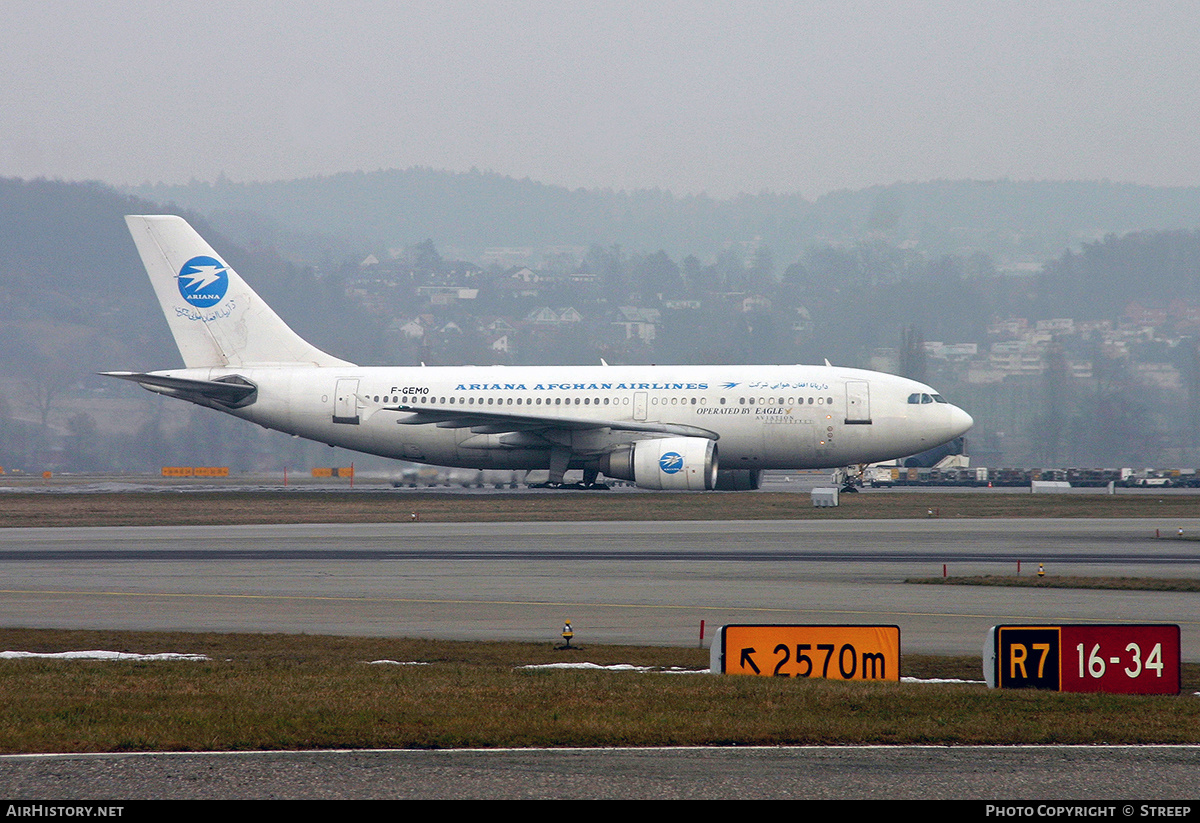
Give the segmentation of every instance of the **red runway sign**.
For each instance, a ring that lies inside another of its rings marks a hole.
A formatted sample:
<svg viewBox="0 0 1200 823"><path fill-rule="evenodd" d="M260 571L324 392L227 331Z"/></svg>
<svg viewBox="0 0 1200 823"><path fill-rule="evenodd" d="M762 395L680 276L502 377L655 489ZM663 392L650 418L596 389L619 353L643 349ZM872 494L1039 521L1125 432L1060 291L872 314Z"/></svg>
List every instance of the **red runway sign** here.
<svg viewBox="0 0 1200 823"><path fill-rule="evenodd" d="M1147 694L1176 694L1180 693L1181 649L1179 626L1162 624L1128 625L1077 624L1057 626L994 626L994 671L989 683L1000 688L1036 688L1070 692L1097 692Z"/></svg>

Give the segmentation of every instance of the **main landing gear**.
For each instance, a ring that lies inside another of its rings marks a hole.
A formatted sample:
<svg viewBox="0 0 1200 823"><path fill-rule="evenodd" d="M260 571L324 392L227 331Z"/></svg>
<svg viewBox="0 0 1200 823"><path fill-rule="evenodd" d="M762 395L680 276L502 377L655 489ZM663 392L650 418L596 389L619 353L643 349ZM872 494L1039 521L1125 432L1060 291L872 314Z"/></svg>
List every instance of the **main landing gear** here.
<svg viewBox="0 0 1200 823"><path fill-rule="evenodd" d="M867 464L861 464L853 466L848 466L835 472L835 478L840 479L841 485L840 493L858 493L863 485Z"/></svg>
<svg viewBox="0 0 1200 823"><path fill-rule="evenodd" d="M561 481L565 474L565 469L558 476L558 482L554 481L554 472L551 473L551 480L545 483L537 483L529 484L527 488L538 489L580 490L593 491L610 490L609 485L598 481L599 471L591 469L584 469L582 482L576 483L565 483Z"/></svg>

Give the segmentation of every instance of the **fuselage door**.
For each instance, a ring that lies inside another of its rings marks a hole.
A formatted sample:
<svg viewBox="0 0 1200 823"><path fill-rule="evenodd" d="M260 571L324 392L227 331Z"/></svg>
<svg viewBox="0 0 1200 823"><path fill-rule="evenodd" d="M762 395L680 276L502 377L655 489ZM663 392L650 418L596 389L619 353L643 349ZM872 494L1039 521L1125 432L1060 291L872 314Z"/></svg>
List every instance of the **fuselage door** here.
<svg viewBox="0 0 1200 823"><path fill-rule="evenodd" d="M648 397L648 392L634 392L634 399L633 420L645 421L647 417Z"/></svg>
<svg viewBox="0 0 1200 823"><path fill-rule="evenodd" d="M850 424L871 424L870 400L869 395L869 383L865 381L846 381L846 416L845 423Z"/></svg>
<svg viewBox="0 0 1200 823"><path fill-rule="evenodd" d="M333 415L332 419L334 423L343 424L358 425L360 421L357 408L357 394L359 383L359 379L338 379L336 385Z"/></svg>

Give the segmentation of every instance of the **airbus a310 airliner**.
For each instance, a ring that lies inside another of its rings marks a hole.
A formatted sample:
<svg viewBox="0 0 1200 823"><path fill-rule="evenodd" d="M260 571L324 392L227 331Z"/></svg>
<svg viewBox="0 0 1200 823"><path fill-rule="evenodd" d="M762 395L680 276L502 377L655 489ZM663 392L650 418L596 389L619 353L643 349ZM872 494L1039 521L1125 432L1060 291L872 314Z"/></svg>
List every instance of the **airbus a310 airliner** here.
<svg viewBox="0 0 1200 823"><path fill-rule="evenodd" d="M763 469L831 468L867 464L918 453L960 436L973 425L972 417L924 384L889 374L823 365L516 367L361 367L323 352L296 335L182 217L160 215L125 218L186 367L146 373L108 372L155 392L212 408L272 429L369 454L409 461L464 468L548 471L549 486L561 485L568 469L583 470L584 486L599 486L600 476L625 480L647 489L756 489Z"/></svg>

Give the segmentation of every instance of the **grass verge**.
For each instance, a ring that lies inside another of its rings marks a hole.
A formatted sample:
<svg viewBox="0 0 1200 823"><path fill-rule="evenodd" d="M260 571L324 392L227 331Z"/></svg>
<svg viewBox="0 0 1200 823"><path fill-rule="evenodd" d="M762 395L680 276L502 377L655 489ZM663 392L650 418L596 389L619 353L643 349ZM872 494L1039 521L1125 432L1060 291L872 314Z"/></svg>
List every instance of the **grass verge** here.
<svg viewBox="0 0 1200 823"><path fill-rule="evenodd" d="M228 491L183 492L110 492L55 494L8 491L0 494L0 526L161 525L405 522L436 522L742 520L1039 517L1117 517L1196 518L1197 511L1195 495L1040 495L997 493L958 493L870 492L842 495L840 507L814 509L807 494L762 492L683 493L679 492L557 492L469 494L415 491ZM1177 534L1163 531L1162 539L1178 539Z"/></svg>
<svg viewBox="0 0 1200 823"><path fill-rule="evenodd" d="M904 582L912 584L984 586L1040 588L1059 588L1175 592L1200 592L1200 580L1190 579L1111 577L1057 576L1038 577L1034 576L1014 576L983 575L973 576L908 578Z"/></svg>
<svg viewBox="0 0 1200 823"><path fill-rule="evenodd" d="M594 646L566 653L542 644L484 643L311 636L1 630L0 647L26 651L106 650L205 653L209 662L90 662L47 660L0 660L0 694L6 722L0 725L0 752L16 752L577 746L754 745L885 743L971 744L1066 743L1200 743L1200 701L1190 694L1200 687L1200 666L1184 664L1184 697L1145 697L992 691L974 684L848 683L812 680L518 668L529 665L564 661L697 668L707 666L707 652L694 649ZM979 659L904 656L905 676L981 678ZM429 665L366 665L381 658Z"/></svg>

